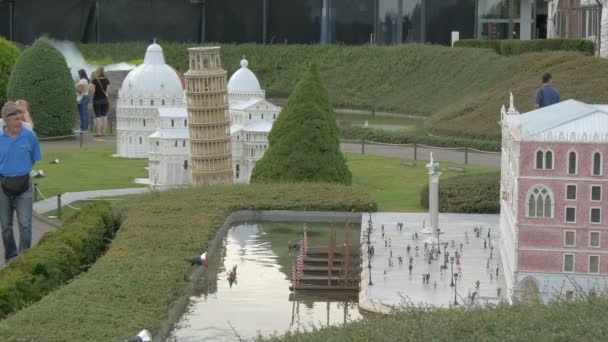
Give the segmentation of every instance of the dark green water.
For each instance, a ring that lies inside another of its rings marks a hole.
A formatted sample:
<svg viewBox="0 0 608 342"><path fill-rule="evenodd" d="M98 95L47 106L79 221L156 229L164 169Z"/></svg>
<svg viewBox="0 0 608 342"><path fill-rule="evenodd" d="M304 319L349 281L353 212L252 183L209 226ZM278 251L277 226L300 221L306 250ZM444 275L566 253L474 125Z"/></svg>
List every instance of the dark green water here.
<svg viewBox="0 0 608 342"><path fill-rule="evenodd" d="M291 282L291 266L297 252L288 252L288 240L296 241L301 238L302 223L272 223L239 224L230 228L219 250L220 256L213 258L205 284L200 294L191 297L191 306L178 324L169 341L239 341L239 337L246 340L252 340L260 334L266 336L274 333L283 334L288 331L332 324L339 324L360 319L356 296L317 295L293 294L288 289ZM330 224L309 224L309 246L326 245L329 239ZM237 265L237 281L231 285L228 281L227 271ZM358 243L360 232L359 224L354 224L351 233L351 242ZM337 243L344 243L344 224L338 224Z"/></svg>
<svg viewBox="0 0 608 342"><path fill-rule="evenodd" d="M414 119L398 117L375 116L354 114L336 114L338 127L348 127L352 126L365 127L365 123L367 122L367 127L393 131L409 131L418 129L422 125L423 121Z"/></svg>

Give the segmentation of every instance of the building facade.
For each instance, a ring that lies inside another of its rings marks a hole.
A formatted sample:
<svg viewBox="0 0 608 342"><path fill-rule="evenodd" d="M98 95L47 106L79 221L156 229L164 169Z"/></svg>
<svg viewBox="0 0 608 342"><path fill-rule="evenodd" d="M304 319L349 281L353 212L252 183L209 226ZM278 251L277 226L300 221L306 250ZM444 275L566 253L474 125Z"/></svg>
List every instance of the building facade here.
<svg viewBox="0 0 608 342"><path fill-rule="evenodd" d="M605 194L608 189L608 179L605 158L608 154L608 106L586 104L573 100L569 100L523 114L517 113L512 102L508 111L502 110L502 121L501 210L500 219L501 242L500 249L507 286L513 300L546 302L560 295L568 297L581 292L603 291L608 284L608 209L604 201Z"/></svg>
<svg viewBox="0 0 608 342"><path fill-rule="evenodd" d="M461 38L483 38L492 39L512 37L526 39L545 36L547 2L543 0L289 0L199 0L181 1L159 0L58 0L50 2L35 0L0 1L0 35L28 45L44 33L54 38L82 43L128 41L147 41L153 36L165 41L243 43L250 42L263 44L286 43L320 43L365 44L372 41L378 44L394 44L417 42L450 45L451 31L459 31Z"/></svg>

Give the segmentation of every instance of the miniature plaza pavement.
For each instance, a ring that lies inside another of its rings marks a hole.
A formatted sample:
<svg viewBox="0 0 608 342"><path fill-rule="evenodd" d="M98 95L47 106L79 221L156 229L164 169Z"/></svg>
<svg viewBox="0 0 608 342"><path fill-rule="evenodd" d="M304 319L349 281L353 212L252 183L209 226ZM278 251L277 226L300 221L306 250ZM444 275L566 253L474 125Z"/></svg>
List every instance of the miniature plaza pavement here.
<svg viewBox="0 0 608 342"><path fill-rule="evenodd" d="M477 214L439 214L441 254L429 263L425 255L425 241L429 241L431 234L421 234L424 220L428 223L429 213L371 213L372 227L369 244L375 248L370 264L367 251L369 213L365 213L362 217L361 237L363 261L363 268L359 301L360 307L366 310L378 312L390 312L392 307L430 305L437 307L448 307L454 304L456 287L458 305L471 304L469 297L476 291L474 304L483 305L499 303L507 294L498 249L499 215ZM461 258L453 260L453 273L460 273L455 280L455 287L450 287L452 263L448 258L447 269L440 268L444 263L444 245L447 241L448 256L454 257L457 250ZM423 274L430 274L428 283L423 283ZM478 238L474 231L475 227L482 227ZM412 271L410 276L408 267L410 258L412 259ZM373 285L369 285L370 280L369 267L371 263L371 281ZM433 245L429 242L426 247L430 251ZM402 229L397 228L399 221L403 223ZM411 252L407 252L407 245L411 245ZM479 290L475 288L479 280ZM491 235L488 240L488 229ZM498 266L498 277L495 276ZM418 240L414 239L418 232ZM501 296L497 296L500 288ZM484 249L484 239L487 245ZM398 262L401 256L402 263Z"/></svg>

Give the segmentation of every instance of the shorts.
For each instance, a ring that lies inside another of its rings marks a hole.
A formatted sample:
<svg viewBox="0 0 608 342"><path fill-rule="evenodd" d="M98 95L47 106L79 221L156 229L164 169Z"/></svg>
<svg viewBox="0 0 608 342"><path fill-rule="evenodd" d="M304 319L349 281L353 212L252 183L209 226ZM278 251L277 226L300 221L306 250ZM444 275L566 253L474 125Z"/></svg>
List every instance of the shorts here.
<svg viewBox="0 0 608 342"><path fill-rule="evenodd" d="M105 117L107 116L108 104L106 103L94 103L93 108L95 117L97 118L100 117Z"/></svg>

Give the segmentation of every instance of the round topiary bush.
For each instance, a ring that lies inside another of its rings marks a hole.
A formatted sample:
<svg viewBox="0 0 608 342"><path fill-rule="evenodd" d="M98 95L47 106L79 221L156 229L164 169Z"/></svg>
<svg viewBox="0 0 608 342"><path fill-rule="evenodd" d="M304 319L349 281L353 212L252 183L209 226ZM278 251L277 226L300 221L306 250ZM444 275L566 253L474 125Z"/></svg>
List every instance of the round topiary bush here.
<svg viewBox="0 0 608 342"><path fill-rule="evenodd" d="M64 58L59 51L55 48L45 39L41 37L30 48L26 49L18 59L9 78L7 96L8 100L24 99L29 102L29 110L35 125L35 130L39 136L57 136L71 134L76 122L77 112L77 105L74 84Z"/></svg>
<svg viewBox="0 0 608 342"><path fill-rule="evenodd" d="M0 104L6 102L7 85L10 74L14 66L16 61L20 54L20 50L16 45L9 41L1 37L0 38Z"/></svg>

